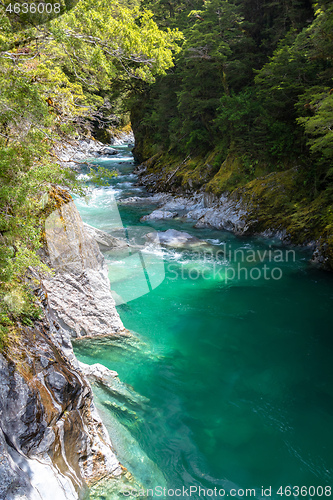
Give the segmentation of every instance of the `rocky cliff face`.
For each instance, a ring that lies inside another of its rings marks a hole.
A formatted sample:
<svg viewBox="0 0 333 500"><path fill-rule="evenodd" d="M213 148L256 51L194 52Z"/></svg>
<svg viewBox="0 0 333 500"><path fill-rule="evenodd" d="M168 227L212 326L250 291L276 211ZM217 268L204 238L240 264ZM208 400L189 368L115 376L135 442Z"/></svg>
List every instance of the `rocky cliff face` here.
<svg viewBox="0 0 333 500"><path fill-rule="evenodd" d="M35 290L39 295L44 309L44 318L31 327L18 326L16 338L12 340L0 357L0 500L71 500L83 498L87 487L102 478L116 478L122 475L123 469L113 452L109 437L95 408L90 384L74 355L70 337L123 334L124 328L116 310L111 294L105 264L96 242L85 229L74 203L64 204L49 217L46 226L46 236L48 247L43 258L56 269L54 276L43 280L41 286Z"/></svg>
<svg viewBox="0 0 333 500"><path fill-rule="evenodd" d="M196 221L195 227L210 227L233 232L238 235L258 235L277 238L286 244L294 244L308 247L312 252L312 262L327 270L333 270L333 261L332 240L327 229L313 223L321 213L318 207L293 207L292 198L292 192L297 190L297 172L294 168L287 171L268 174L230 192L215 194L207 190L208 186L207 179L201 176L196 186L192 185L186 176L194 172L183 163L170 172L168 164L164 169L158 154L136 167L140 183L156 194L151 198L158 205L158 209L144 219L149 220L171 218L178 216Z"/></svg>

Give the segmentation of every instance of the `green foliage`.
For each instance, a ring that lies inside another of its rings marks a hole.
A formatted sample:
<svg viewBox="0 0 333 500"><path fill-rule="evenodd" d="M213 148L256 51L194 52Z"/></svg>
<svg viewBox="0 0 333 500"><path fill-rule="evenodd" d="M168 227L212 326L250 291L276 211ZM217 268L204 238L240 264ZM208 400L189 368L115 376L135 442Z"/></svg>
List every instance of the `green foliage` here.
<svg viewBox="0 0 333 500"><path fill-rule="evenodd" d="M313 11L307 1L297 0L283 2L258 0L205 1L201 6L180 1L168 3L170 9L161 1L145 0L144 4L151 7L162 26L180 26L186 38L181 53L176 57L175 68L138 98L137 103L141 110L137 133L139 150L142 136L150 136L152 141L165 148L172 148L176 154L181 151L194 155L208 152L217 146L227 154L228 147L236 142L242 149L255 148L266 161L280 161L293 153L295 139L300 150L304 147L301 130L295 126L296 115L293 108L311 77L314 82L323 62L316 60L304 50L309 44L306 28L302 36L302 29L313 16ZM297 44L291 55L290 48L297 38ZM277 132L282 132L283 137L277 139ZM134 128L136 113L135 108L133 114ZM253 74L259 71L255 80Z"/></svg>
<svg viewBox="0 0 333 500"><path fill-rule="evenodd" d="M187 37L182 53L177 62L181 71L180 88L177 94L177 108L179 119L173 126L174 130L180 128L180 135L186 137L185 147L188 152L200 149L202 144L213 146L220 131L216 130L215 123L216 113L221 95L230 96L231 89L238 88L247 80L252 71L250 60L245 61L242 55L246 53L252 43L246 34L244 21L237 6L232 3L215 0L205 3L205 9L200 11L192 11L188 14L191 26L186 33Z"/></svg>
<svg viewBox="0 0 333 500"><path fill-rule="evenodd" d="M26 325L39 316L39 309L26 283L27 270L31 267L37 268L40 274L51 272L40 260L38 251L43 244L44 222L50 212L70 199L69 191L82 193L83 187L76 179L74 172L59 165L56 160L55 148L60 148L69 135L77 134L77 129L82 119L87 118L104 103L105 95L110 100L115 95L119 102L139 88L142 82L151 82L173 65L173 54L179 50L178 43L183 38L178 30L160 30L148 10L141 10L136 0L109 2L105 0L83 0L74 7L75 1L61 2L63 15L55 19L39 16L34 16L34 22L24 16L8 17L5 10L6 5L0 3L0 297L0 346L13 329L17 320ZM91 167L90 172L93 182L104 183L114 173L102 168ZM56 189L59 185L66 189L59 194Z"/></svg>
<svg viewBox="0 0 333 500"><path fill-rule="evenodd" d="M136 3L128 5L116 1L111 3L106 0L82 0L73 10L52 23L50 29L59 48L62 52L62 58L66 53L66 70L85 86L94 88L99 90L110 87L110 78L127 83L133 78L152 82L157 74L165 73L166 69L173 65L172 54L180 49L175 42L183 37L177 30L160 31L152 18L152 13L148 11L141 11Z"/></svg>
<svg viewBox="0 0 333 500"><path fill-rule="evenodd" d="M308 1L304 0L241 0L192 2L174 1L166 3L162 0L144 0L145 5L149 5L161 26L180 27L185 34L185 41L172 69L139 95L132 109L132 121L136 137L135 155L142 161L152 157L159 170L169 172L169 166L184 163L172 179L175 188L205 189L219 195L225 190L233 191L249 185L249 197L256 189L258 202L261 197L265 206L261 219L277 224L278 220L274 213L278 205L277 214L296 239L311 232L313 237L322 237L333 246L331 211L333 184L333 83L333 3L329 0ZM274 190L260 189L261 183L253 178L266 175L275 177ZM299 184L286 187L283 182L289 178L284 172L300 172L296 177ZM278 197L279 189L288 195ZM276 206L270 197L275 197L278 201ZM303 200L297 199L300 192Z"/></svg>

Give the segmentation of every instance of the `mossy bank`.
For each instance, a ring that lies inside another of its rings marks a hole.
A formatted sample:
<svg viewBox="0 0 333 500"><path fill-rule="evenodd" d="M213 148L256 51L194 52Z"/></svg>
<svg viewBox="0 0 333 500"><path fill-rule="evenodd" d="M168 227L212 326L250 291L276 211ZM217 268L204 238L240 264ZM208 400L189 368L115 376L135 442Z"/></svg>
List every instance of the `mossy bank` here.
<svg viewBox="0 0 333 500"><path fill-rule="evenodd" d="M294 162L280 166L278 170L272 171L272 167L262 162L257 161L251 162L248 157L232 147L224 160L217 149L206 155L192 156L175 155L169 152L156 151L147 139L141 139L140 134L134 149L134 155L141 164L137 169L142 183L152 192L169 192L179 196L203 195L205 207L214 210L224 216L221 206L233 206L240 214L242 221L242 229L226 226L221 219L208 220L204 212L199 214L197 225L209 225L220 228L231 229L240 234L251 235L255 234L278 235L286 244L307 245L313 248L313 260L326 269L333 270L333 212L332 207L333 197L330 191L317 192L315 186L308 179L305 171Z"/></svg>

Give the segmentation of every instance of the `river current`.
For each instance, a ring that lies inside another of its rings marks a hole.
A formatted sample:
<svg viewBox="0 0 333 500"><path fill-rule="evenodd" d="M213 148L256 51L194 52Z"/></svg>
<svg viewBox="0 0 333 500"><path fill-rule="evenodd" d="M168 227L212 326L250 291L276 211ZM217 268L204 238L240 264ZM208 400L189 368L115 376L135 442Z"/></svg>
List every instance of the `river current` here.
<svg viewBox="0 0 333 500"><path fill-rule="evenodd" d="M128 300L119 302L117 309L126 328L135 333L137 341L88 340L77 342L74 350L81 361L91 364L98 362L119 373L120 379L144 397L142 405L115 405L101 388L94 388L97 402L119 458L145 488L164 487L177 491L178 498L188 498L186 488L192 487L192 499L203 498L203 491L224 490L226 496L243 497L245 489L255 489L255 497L262 498L262 486L272 499L288 497L288 487L316 487L309 492L321 497L322 487L333 485L333 276L309 265L309 251L297 249L286 260L286 249L277 241L260 238L238 238L229 232L194 228L194 221L179 218L152 222L140 222L140 218L157 208L150 203L126 204L120 201L133 196L147 197L145 189L137 186L133 159L128 146L118 146L117 156L98 159L100 165L120 172L107 187L94 187L89 197L74 200L84 221L107 232L114 232L114 200L119 201L118 208L123 227L150 227L161 232L171 228L187 232L209 243L210 252L168 247L157 250L151 267L163 265L165 278L159 266L160 284L138 293L139 282L125 258L107 255L113 289ZM226 280L226 269L236 250L248 272L255 266L262 270L263 262L266 266L266 276L254 271L249 279L245 271ZM218 249L230 251L221 259ZM284 255L279 259L271 260L270 255ZM308 497L309 490L303 489L303 498ZM329 491L324 489L322 497L327 497Z"/></svg>

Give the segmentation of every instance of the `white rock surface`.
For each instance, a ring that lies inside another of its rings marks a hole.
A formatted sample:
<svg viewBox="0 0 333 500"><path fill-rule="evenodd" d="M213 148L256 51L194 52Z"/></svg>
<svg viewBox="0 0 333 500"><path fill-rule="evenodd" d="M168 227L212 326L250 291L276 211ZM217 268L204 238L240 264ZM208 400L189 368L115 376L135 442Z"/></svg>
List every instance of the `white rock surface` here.
<svg viewBox="0 0 333 500"><path fill-rule="evenodd" d="M111 294L107 266L95 240L83 224L82 220L73 202L64 205L50 216L46 224L45 230L51 265L56 271L54 276L43 280L43 284L48 295L49 304L63 328L68 329L73 337L107 335L123 331L124 327L115 306L115 302Z"/></svg>
<svg viewBox="0 0 333 500"><path fill-rule="evenodd" d="M170 229L164 232L150 233L146 234L146 240L149 241L156 242L157 238L158 238L160 244L167 246L178 248L186 247L201 246L208 246L209 244L205 241L197 238L184 231L180 231L172 229Z"/></svg>
<svg viewBox="0 0 333 500"><path fill-rule="evenodd" d="M81 370L73 352L69 335L56 321L46 305L45 316L32 327L24 328L12 349L0 355L0 498L8 500L78 500L78 493L85 485L107 476L118 477L122 474L122 468L112 448L109 436L94 406L90 384Z"/></svg>
<svg viewBox="0 0 333 500"><path fill-rule="evenodd" d="M172 195L163 193L158 193L148 197L133 196L122 200L119 200L119 203L123 205L128 205L153 204L157 204L161 206L167 202L167 201L172 200Z"/></svg>
<svg viewBox="0 0 333 500"><path fill-rule="evenodd" d="M176 197L170 199L160 207L160 210L180 210L178 211L185 210L192 210L204 207L203 206L203 195L194 195L191 197Z"/></svg>
<svg viewBox="0 0 333 500"><path fill-rule="evenodd" d="M135 139L132 131L128 132L121 132L115 135L111 138L111 141L112 145L117 146L115 145L131 144L134 146Z"/></svg>
<svg viewBox="0 0 333 500"><path fill-rule="evenodd" d="M220 198L210 196L206 193L202 194L198 194L188 197L178 196L176 197L163 193L156 195L156 200L160 200L161 205L149 215L142 217L142 221L165 219L173 218L176 214L182 217L196 221L195 227L211 227L235 232L237 234L244 234L248 229L248 225L245 223L247 212L246 208L241 200L236 200L223 194Z"/></svg>
<svg viewBox="0 0 333 500"><path fill-rule="evenodd" d="M78 494L70 480L65 476L57 471L50 461L48 462L34 459L29 459L20 454L12 448L8 447L8 453L17 468L18 472L21 477L22 481L26 481L26 487L19 492L6 494L6 500L79 500Z"/></svg>
<svg viewBox="0 0 333 500"><path fill-rule="evenodd" d="M118 151L112 147L106 146L97 151L99 154L103 156L113 156L119 153L118 152Z"/></svg>
<svg viewBox="0 0 333 500"><path fill-rule="evenodd" d="M178 214L177 212L172 212L164 210L159 210L159 209L154 211L150 214L142 217L140 220L143 221L159 220L166 219L171 219L175 218Z"/></svg>
<svg viewBox="0 0 333 500"><path fill-rule="evenodd" d="M109 369L103 365L99 363L96 363L92 365L90 365L80 362L78 362L80 368L87 377L93 377L97 379L98 380L106 380L110 377L118 377L118 373L115 371Z"/></svg>

